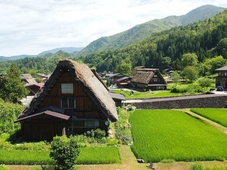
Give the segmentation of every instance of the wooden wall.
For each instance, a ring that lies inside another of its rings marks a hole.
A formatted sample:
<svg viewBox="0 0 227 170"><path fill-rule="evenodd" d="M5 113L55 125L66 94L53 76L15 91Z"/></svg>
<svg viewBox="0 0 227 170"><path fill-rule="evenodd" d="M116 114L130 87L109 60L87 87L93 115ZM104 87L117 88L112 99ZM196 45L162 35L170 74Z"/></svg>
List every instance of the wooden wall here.
<svg viewBox="0 0 227 170"><path fill-rule="evenodd" d="M64 72L59 78L56 82L53 87L45 97L40 105L39 109L45 108L51 106L58 107L56 108L61 108L61 101L62 97L68 97L76 99L76 108L65 109L65 114L76 117L78 119L82 119L82 121L76 120L78 127L74 130L78 134L82 134L87 131L92 129L91 127L87 128L85 126L85 120L90 119L99 120L99 128L107 131L108 127L105 125L106 117L96 105L85 92L78 82L73 78L69 72ZM68 120L64 120L56 118L52 116L43 115L34 119L29 119L23 122L22 123L22 129L23 139L35 141L36 140L51 140L54 136L63 134L63 130L65 128L66 134L70 135L70 128L72 125L72 117ZM74 94L61 94L61 83L73 83Z"/></svg>

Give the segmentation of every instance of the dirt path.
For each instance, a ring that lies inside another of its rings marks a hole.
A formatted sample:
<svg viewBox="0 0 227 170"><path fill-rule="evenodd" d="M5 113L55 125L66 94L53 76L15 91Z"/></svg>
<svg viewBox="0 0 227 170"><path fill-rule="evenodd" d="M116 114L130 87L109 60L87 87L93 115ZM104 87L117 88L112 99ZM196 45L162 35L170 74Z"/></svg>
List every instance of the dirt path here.
<svg viewBox="0 0 227 170"><path fill-rule="evenodd" d="M227 134L227 127L225 127L213 121L199 115L195 113L190 111L190 109L179 109L182 111L196 118L198 118L203 121L203 122L212 126L218 130L226 134Z"/></svg>
<svg viewBox="0 0 227 170"><path fill-rule="evenodd" d="M79 170L146 170L148 169L144 163L142 164L137 163L137 161L135 157L130 148L130 146L124 145L123 145L119 147L119 150L122 161L122 164L117 164L99 165L81 165L79 166Z"/></svg>

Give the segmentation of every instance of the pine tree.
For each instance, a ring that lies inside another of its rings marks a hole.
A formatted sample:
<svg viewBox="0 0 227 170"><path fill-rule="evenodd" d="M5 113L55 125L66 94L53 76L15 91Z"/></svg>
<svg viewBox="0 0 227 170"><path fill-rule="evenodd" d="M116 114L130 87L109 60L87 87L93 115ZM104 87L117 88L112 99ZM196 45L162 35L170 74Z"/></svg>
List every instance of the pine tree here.
<svg viewBox="0 0 227 170"><path fill-rule="evenodd" d="M24 84L21 80L19 76L20 76L20 72L15 63L12 63L9 69L6 72L8 73L4 76L2 76L0 87L0 97L5 101L16 103L22 98L26 96L28 94L28 90L24 87Z"/></svg>

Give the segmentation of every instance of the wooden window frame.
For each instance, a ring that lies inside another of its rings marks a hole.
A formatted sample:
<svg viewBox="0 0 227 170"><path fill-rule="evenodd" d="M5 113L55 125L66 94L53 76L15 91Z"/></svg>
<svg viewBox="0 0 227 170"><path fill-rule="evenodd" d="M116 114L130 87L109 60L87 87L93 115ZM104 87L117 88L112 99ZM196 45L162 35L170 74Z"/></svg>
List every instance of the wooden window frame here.
<svg viewBox="0 0 227 170"><path fill-rule="evenodd" d="M94 128L99 127L99 120L86 120L85 123L85 127L89 127Z"/></svg>
<svg viewBox="0 0 227 170"><path fill-rule="evenodd" d="M73 94L74 92L73 83L62 83L61 86L61 93L64 94Z"/></svg>
<svg viewBox="0 0 227 170"><path fill-rule="evenodd" d="M69 109L74 108L76 108L76 99L72 97L62 97L61 100L61 108Z"/></svg>

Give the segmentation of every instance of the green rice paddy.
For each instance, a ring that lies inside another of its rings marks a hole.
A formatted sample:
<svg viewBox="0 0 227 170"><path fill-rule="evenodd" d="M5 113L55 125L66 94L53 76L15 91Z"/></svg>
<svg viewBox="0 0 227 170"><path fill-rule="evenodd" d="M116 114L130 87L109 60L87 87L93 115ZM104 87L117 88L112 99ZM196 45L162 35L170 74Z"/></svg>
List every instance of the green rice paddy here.
<svg viewBox="0 0 227 170"><path fill-rule="evenodd" d="M227 127L227 109L225 108L220 108L222 109L218 108L219 109L215 108L194 108L189 110L191 110L191 111L200 115L207 118L220 124Z"/></svg>
<svg viewBox="0 0 227 170"><path fill-rule="evenodd" d="M42 150L0 150L0 164L17 165L49 165L54 163L54 160L49 157L49 155L50 151ZM116 163L120 163L121 161L118 149L117 147L85 147L87 148L82 148L80 149L80 153L77 159L77 163L80 164L105 164Z"/></svg>
<svg viewBox="0 0 227 170"><path fill-rule="evenodd" d="M132 134L134 139L134 143L131 148L137 158L141 158L148 162L150 161L157 162L166 159L172 159L176 161L190 161L219 160L223 160L227 158L227 135L226 135L210 126L207 125L201 121L186 114L180 111L172 110L138 110L131 114L130 119L132 130Z"/></svg>

